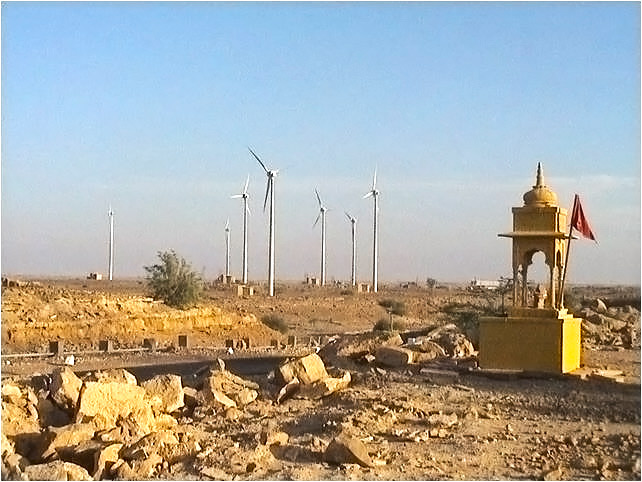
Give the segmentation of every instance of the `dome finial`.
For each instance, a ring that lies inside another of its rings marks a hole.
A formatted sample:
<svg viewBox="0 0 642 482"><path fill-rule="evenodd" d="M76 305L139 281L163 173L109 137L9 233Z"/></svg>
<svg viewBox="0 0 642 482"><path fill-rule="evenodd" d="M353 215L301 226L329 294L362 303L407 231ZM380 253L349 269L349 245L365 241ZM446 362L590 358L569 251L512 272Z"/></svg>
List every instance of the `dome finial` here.
<svg viewBox="0 0 642 482"><path fill-rule="evenodd" d="M538 162L537 170L536 183L531 191L525 193L523 197L525 206L535 206L539 207L548 206L558 206L557 195L544 184L544 179L542 167L540 162Z"/></svg>
<svg viewBox="0 0 642 482"><path fill-rule="evenodd" d="M538 162L537 171L536 181L536 185L533 187L543 187L544 185L544 181L542 169L541 164L541 162Z"/></svg>

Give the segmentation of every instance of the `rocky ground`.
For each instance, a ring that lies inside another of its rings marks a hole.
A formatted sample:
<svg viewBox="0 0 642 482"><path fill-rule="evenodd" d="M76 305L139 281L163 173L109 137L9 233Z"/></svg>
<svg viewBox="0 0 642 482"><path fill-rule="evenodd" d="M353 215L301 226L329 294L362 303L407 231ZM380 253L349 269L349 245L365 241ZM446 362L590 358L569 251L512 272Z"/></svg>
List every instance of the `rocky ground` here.
<svg viewBox="0 0 642 482"><path fill-rule="evenodd" d="M80 286L49 284L8 288L3 294L2 352L45 351L44 340L53 334L77 349L95 346L97 337L113 337L120 347L139 342L130 339L133 332L104 331L106 326L127 326L133 318L142 320L146 335L159 339L163 348L150 359L151 354L76 355L73 366L65 366L61 358L2 358L2 478L30 480L149 479L198 480L487 480L504 479L585 480L640 480L640 335L639 290L587 287L572 291L571 298L588 322L583 327L583 367L572 374L561 376L481 371L476 367L476 316L501 309L500 297L445 289L435 291L392 289L371 296L347 293L344 289L313 290L297 287L275 299L261 297L238 299L228 290L210 289L210 300L189 315L145 301L142 308L132 301L145 295L135 284L112 292L81 282ZM278 314L299 339L315 333L336 334L323 346L302 347L289 364L265 374L239 377L217 360L218 355L203 349L177 351L172 341L186 319L199 344L222 348L227 337L252 337L257 354L272 338L285 337L259 323L264 314ZM210 361L205 370L178 376L167 373L143 380L118 368L144 362L162 364L191 358ZM378 318L390 319L378 302L388 298L403 302L405 314L392 317L403 329L400 334L371 330ZM231 335L228 326L245 324ZM82 333L72 320L81 320Z"/></svg>

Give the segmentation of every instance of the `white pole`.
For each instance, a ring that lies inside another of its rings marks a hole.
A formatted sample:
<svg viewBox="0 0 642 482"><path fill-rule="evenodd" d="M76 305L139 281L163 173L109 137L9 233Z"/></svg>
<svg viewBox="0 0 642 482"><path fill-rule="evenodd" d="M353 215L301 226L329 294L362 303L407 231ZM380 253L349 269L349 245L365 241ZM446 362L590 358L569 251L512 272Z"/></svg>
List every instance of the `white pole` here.
<svg viewBox="0 0 642 482"><path fill-rule="evenodd" d="M352 263L351 278L351 282L352 286L356 286L356 221L353 219L351 219L352 231Z"/></svg>
<svg viewBox="0 0 642 482"><path fill-rule="evenodd" d="M321 272L320 276L321 280L321 286L325 286L326 280L325 264L326 260L326 243L325 220L325 210L322 210L321 213L322 234L321 251Z"/></svg>
<svg viewBox="0 0 642 482"><path fill-rule="evenodd" d="M269 269L268 276L269 296L274 296L274 175L270 174L269 182L270 196L270 215L269 238Z"/></svg>
<svg viewBox="0 0 642 482"><path fill-rule="evenodd" d="M377 228L378 206L378 192L375 191L373 194L374 200L374 212L373 235L373 268L372 285L373 292L377 293L378 287L378 232Z"/></svg>
<svg viewBox="0 0 642 482"><path fill-rule="evenodd" d="M247 246L247 196L244 196L244 217L243 240L243 284L247 284L248 280L247 252L248 247Z"/></svg>
<svg viewBox="0 0 642 482"><path fill-rule="evenodd" d="M226 264L225 271L226 281L224 282L227 282L227 278L230 274L230 231L229 226L226 225L225 231L226 237Z"/></svg>
<svg viewBox="0 0 642 482"><path fill-rule="evenodd" d="M113 242L114 238L113 233L113 229L114 225L113 220L113 212L111 206L109 208L109 224L110 228L109 253L109 281L113 281Z"/></svg>

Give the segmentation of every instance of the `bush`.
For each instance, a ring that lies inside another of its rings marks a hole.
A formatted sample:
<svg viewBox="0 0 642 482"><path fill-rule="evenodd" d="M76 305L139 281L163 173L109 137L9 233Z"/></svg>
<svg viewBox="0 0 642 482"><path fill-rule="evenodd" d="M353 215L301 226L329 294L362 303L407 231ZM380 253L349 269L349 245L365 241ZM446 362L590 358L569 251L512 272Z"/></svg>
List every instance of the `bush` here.
<svg viewBox="0 0 642 482"><path fill-rule="evenodd" d="M195 305L200 298L203 288L203 283L200 274L192 270L191 265L183 258L178 256L174 250L163 252L158 251L159 264L144 267L148 274L146 278L148 286L154 299L161 299L169 306L182 309L186 309Z"/></svg>
<svg viewBox="0 0 642 482"><path fill-rule="evenodd" d="M400 301L389 299L384 299L379 301L379 305L383 307L388 311L395 315L402 316L406 315L406 308L404 303Z"/></svg>
<svg viewBox="0 0 642 482"><path fill-rule="evenodd" d="M269 314L271 315L264 315L261 319L262 323L272 329L284 334L288 332L289 328L287 324L283 318L277 315Z"/></svg>
<svg viewBox="0 0 642 482"><path fill-rule="evenodd" d="M392 330L391 329L391 324L389 316L388 318L382 318L377 321L373 327L373 331L397 331L402 331L406 329L406 325L402 321L393 318L392 323Z"/></svg>

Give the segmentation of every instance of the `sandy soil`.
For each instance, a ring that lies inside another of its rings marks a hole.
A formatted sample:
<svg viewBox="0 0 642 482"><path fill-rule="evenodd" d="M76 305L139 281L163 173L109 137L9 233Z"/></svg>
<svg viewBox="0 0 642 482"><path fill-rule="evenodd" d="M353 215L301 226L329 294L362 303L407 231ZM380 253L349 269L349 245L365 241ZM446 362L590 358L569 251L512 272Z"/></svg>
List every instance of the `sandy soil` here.
<svg viewBox="0 0 642 482"><path fill-rule="evenodd" d="M178 428L198 440L202 451L195 458L163 468L157 475L158 479L349 480L631 480L640 478L640 362L639 314L631 338L606 331L584 343L584 367L574 374L562 376L525 377L518 374L489 375L473 369L475 359L446 359L395 369L336 359L326 361L331 374L349 368L353 376L351 386L319 401L290 399L279 405L273 402L279 387L263 376L248 377L259 383L261 396L234 421L215 414L183 413ZM156 354L77 355L74 370L193 360L215 360L228 338L252 337L255 354L273 353L266 348L272 339L286 340L285 336L264 326L259 319L268 314L281 316L300 341L309 335L370 331L377 320L390 317L378 302L386 298L404 302L406 314L393 319L407 330L421 330L456 322L475 344L475 315L495 311L502 306L499 295L470 293L455 289L387 288L376 294L354 294L341 288L280 287L277 297L238 298L228 286L208 289L203 305L186 314L146 300L145 286L135 281L111 284L82 280L42 281L40 286L5 289L2 298L2 352L46 351L46 341L56 337L77 350L95 347L102 337L113 339L118 346L139 346L143 338L155 336L169 351ZM376 466L369 468L353 464L332 465L323 461L324 448L341 430L363 440ZM639 311L639 289L584 287L572 292L577 302L598 297L615 304L630 298ZM3 358L3 375L18 378L51 370L61 360ZM288 445L272 448L270 457L257 457L257 438L264 431L283 431L289 435ZM622 370L623 382L581 377L597 369ZM198 347L183 353L172 348L177 334L188 331ZM447 379L431 379L420 372L422 367L452 370L456 374Z"/></svg>

